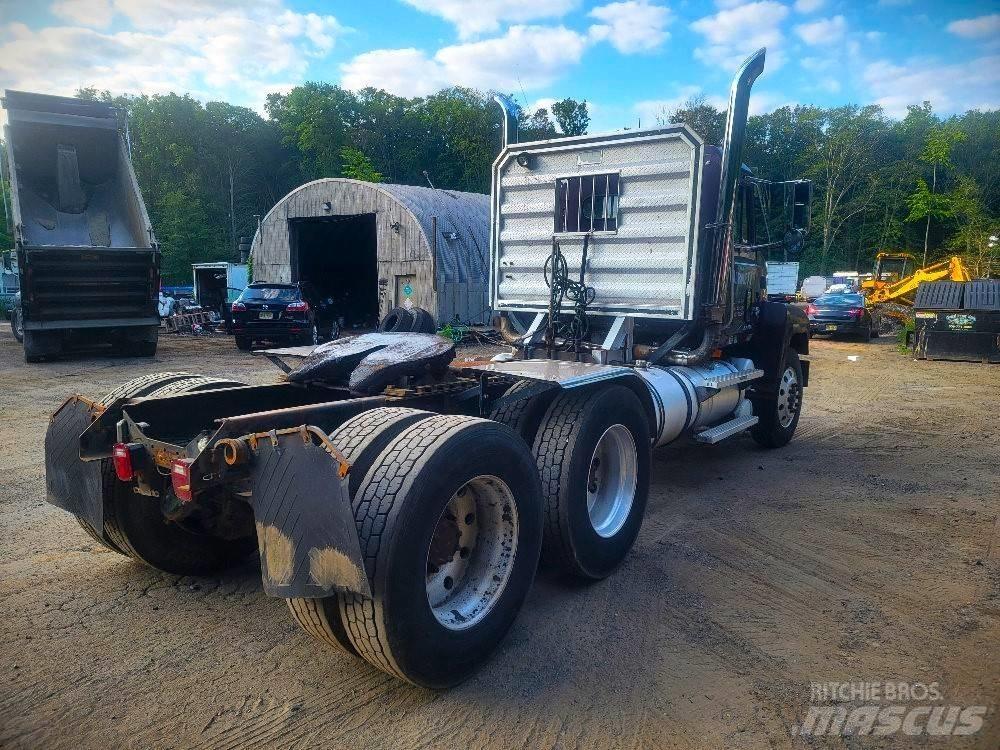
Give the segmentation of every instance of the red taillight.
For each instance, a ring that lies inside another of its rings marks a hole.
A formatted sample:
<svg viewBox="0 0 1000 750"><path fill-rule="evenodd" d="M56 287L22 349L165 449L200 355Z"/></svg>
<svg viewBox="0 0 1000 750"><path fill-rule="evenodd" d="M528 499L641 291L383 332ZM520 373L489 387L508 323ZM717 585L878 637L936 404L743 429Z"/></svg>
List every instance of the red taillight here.
<svg viewBox="0 0 1000 750"><path fill-rule="evenodd" d="M171 465L171 480L174 493L179 500L183 502L190 502L193 498L193 494L191 488L191 468L193 461L192 459L175 459Z"/></svg>
<svg viewBox="0 0 1000 750"><path fill-rule="evenodd" d="M863 317L864 311L866 309L862 308L850 308L849 313L852 317L859 318Z"/></svg>
<svg viewBox="0 0 1000 750"><path fill-rule="evenodd" d="M236 302L232 303L231 308L231 312L241 312L246 311L246 306L241 302Z"/></svg>
<svg viewBox="0 0 1000 750"><path fill-rule="evenodd" d="M806 310L807 316L812 316L817 314L817 308L811 304L807 304Z"/></svg>
<svg viewBox="0 0 1000 750"><path fill-rule="evenodd" d="M128 444L122 443L118 443L113 446L112 456L115 472L118 479L123 482L129 482L133 481L135 474L132 459L132 449Z"/></svg>
<svg viewBox="0 0 1000 750"><path fill-rule="evenodd" d="M286 308L287 311L303 312L307 312L310 308L308 302L304 301L300 301L294 302L288 304Z"/></svg>

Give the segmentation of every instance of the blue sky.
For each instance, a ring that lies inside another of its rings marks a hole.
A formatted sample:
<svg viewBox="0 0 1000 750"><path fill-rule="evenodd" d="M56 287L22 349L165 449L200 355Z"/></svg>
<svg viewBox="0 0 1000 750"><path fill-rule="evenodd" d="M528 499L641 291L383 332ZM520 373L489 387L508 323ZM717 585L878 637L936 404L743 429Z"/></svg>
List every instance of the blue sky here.
<svg viewBox="0 0 1000 750"><path fill-rule="evenodd" d="M1000 3L977 0L934 2L927 0L778 0L695 2L691 0L335 0L43 0L39 2L0 0L0 87L70 94L83 84L128 93L189 92L202 100L221 99L261 109L266 94L309 80L329 81L354 88L372 84L411 97L456 84L512 92L524 106L534 107L568 95L591 102L593 131L654 124L656 116L699 94L722 107L730 75L741 58L758 46L768 46L768 64L754 91L753 111L768 111L784 104L880 103L893 117L905 114L905 106L929 98L940 113L1000 107Z"/></svg>

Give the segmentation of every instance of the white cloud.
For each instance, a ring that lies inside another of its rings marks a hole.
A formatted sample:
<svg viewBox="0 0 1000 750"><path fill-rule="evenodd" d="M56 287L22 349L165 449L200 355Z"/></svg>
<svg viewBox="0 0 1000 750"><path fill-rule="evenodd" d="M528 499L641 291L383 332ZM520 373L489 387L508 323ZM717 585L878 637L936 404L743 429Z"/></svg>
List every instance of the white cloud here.
<svg viewBox="0 0 1000 750"><path fill-rule="evenodd" d="M784 38L780 25L789 12L788 7L773 0L762 0L719 11L714 15L701 18L691 24L691 28L705 37L707 45L695 49L694 55L707 65L721 67L730 70L736 69L746 56L761 47L768 47L768 66L774 70L782 64L783 58L780 48Z"/></svg>
<svg viewBox="0 0 1000 750"><path fill-rule="evenodd" d="M342 84L351 90L373 85L403 96L423 96L450 84L496 90L536 89L549 85L581 60L588 42L585 36L563 27L513 26L501 37L441 48L432 57L416 49L392 50L376 50L359 55L342 66Z"/></svg>
<svg viewBox="0 0 1000 750"><path fill-rule="evenodd" d="M111 0L60 0L52 4L51 11L57 17L82 25L97 28L104 28L110 25L113 17L114 11Z"/></svg>
<svg viewBox="0 0 1000 750"><path fill-rule="evenodd" d="M800 13L806 14L814 12L818 10L825 5L825 0L796 0L794 4L795 10Z"/></svg>
<svg viewBox="0 0 1000 750"><path fill-rule="evenodd" d="M956 20L948 24L947 30L953 34L967 38L995 37L1000 35L1000 14L991 14L973 18Z"/></svg>
<svg viewBox="0 0 1000 750"><path fill-rule="evenodd" d="M625 54L651 51L657 48L671 36L665 29L672 20L672 14L668 8L650 3L645 0L628 0L624 2L616 2L593 9L589 15L602 23L590 27L590 37L596 40L607 40L620 52Z"/></svg>
<svg viewBox="0 0 1000 750"><path fill-rule="evenodd" d="M797 25L795 29L796 34L805 42L810 45L823 45L835 43L842 39L847 29L847 24L845 19L841 14L833 17L820 19L809 23Z"/></svg>
<svg viewBox="0 0 1000 750"><path fill-rule="evenodd" d="M898 65L886 60L877 61L866 66L863 77L875 100L891 117L905 117L907 105L929 100L937 111L946 114L963 112L968 109L997 109L1000 104L1000 55L991 55L959 63L941 65L932 60L915 60L903 65Z"/></svg>
<svg viewBox="0 0 1000 750"><path fill-rule="evenodd" d="M560 18L578 5L579 0L473 0L403 0L408 4L426 13L438 16L455 25L461 38L466 39L484 33L495 32L505 23L521 23L546 18Z"/></svg>
<svg viewBox="0 0 1000 750"><path fill-rule="evenodd" d="M270 0L245 10L237 0L177 0L169 6L149 0L113 0L115 11L127 19L140 18L140 24L121 24L122 30L111 33L82 26L54 26L32 29L21 23L0 28L0 87L71 94L79 87L92 86L118 93L144 93L189 92L201 99L218 98L249 105L261 102L261 89L302 79L311 60L325 56L345 30L333 16L297 13L287 9L280 0ZM60 9L65 14L77 13L83 5L70 3ZM159 24L150 26L150 18L159 12ZM176 15L180 6L188 15Z"/></svg>

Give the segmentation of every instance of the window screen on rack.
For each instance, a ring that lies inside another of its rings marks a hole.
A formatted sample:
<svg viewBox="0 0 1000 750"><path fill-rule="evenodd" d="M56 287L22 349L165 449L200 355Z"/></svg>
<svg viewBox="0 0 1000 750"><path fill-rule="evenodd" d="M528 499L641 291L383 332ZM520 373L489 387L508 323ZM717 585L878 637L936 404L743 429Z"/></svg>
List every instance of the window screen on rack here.
<svg viewBox="0 0 1000 750"><path fill-rule="evenodd" d="M599 174L560 178L556 180L555 211L555 233L568 233L618 231L619 174Z"/></svg>

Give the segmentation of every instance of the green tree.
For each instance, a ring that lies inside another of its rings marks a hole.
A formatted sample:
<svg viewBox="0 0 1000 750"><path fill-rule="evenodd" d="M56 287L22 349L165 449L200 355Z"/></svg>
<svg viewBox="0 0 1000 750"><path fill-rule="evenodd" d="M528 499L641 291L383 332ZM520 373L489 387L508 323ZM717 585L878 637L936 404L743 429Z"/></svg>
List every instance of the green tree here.
<svg viewBox="0 0 1000 750"><path fill-rule="evenodd" d="M552 106L552 113L562 133L568 136L582 135L586 133L590 122L590 118L586 100L579 102L569 97L555 102Z"/></svg>
<svg viewBox="0 0 1000 750"><path fill-rule="evenodd" d="M931 218L939 219L952 215L948 197L937 195L938 170L951 166L950 157L955 144L967 138L963 132L953 127L943 126L933 126L927 135L924 148L919 157L921 161L932 166L932 180L929 189L925 180L918 180L916 189L908 201L910 209L908 221L926 220L923 250L923 265L927 264Z"/></svg>
<svg viewBox="0 0 1000 750"><path fill-rule="evenodd" d="M721 145L724 137L726 114L707 103L704 96L696 96L688 99L683 106L670 112L664 112L657 116L658 125L684 123L690 126L708 144Z"/></svg>
<svg viewBox="0 0 1000 750"><path fill-rule="evenodd" d="M346 146L341 149L342 175L347 178L376 183L383 182L383 175L375 169L371 162L365 154L356 148Z"/></svg>

